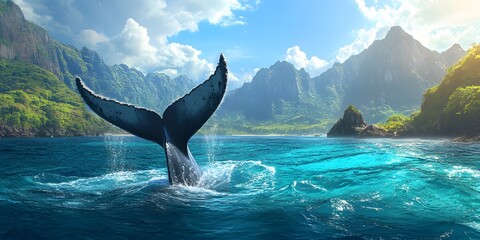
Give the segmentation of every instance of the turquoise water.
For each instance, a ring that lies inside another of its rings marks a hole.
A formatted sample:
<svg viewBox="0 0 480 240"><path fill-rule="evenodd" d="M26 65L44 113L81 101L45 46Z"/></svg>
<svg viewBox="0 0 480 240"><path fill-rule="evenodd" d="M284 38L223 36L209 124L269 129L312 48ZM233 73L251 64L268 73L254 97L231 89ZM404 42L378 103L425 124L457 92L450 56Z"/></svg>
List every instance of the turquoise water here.
<svg viewBox="0 0 480 240"><path fill-rule="evenodd" d="M162 150L158 145L133 137L111 137L9 139L0 139L0 239L291 239L480 239L480 144L453 143L446 140L392 139L334 139L307 137L193 137L189 145L193 155L205 173L198 187L168 186L165 158Z"/></svg>

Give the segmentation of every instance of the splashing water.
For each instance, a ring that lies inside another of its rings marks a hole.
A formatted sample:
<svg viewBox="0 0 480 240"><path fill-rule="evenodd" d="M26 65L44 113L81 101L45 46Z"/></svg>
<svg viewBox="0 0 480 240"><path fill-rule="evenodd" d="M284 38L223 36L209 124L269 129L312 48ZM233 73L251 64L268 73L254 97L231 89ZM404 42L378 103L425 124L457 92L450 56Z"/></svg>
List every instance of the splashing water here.
<svg viewBox="0 0 480 240"><path fill-rule="evenodd" d="M214 123L213 125L208 131L204 138L205 142L205 146L207 153L208 161L210 162L214 162L215 160L215 149L219 148L218 147L217 136L218 123Z"/></svg>
<svg viewBox="0 0 480 240"><path fill-rule="evenodd" d="M378 139L374 140L285 137L229 137L217 136L215 141L221 142L222 147L215 147L215 162L206 155L205 138L193 138L189 146L203 170L203 174L197 186L169 186L164 154L159 146L133 137L96 138L0 139L0 239L83 239L87 238L188 239L222 238L243 239L273 239L282 238L321 239L341 238L366 239L480 239L480 144L460 144L443 141ZM124 151L122 167L112 171L112 160ZM117 138L124 138L122 143L113 143Z"/></svg>
<svg viewBox="0 0 480 240"><path fill-rule="evenodd" d="M108 153L108 160L110 163L112 172L120 171L124 171L125 167L125 159L128 153L126 140L128 142L128 138L114 136L110 135L107 135L104 137L105 141L105 146L106 150Z"/></svg>

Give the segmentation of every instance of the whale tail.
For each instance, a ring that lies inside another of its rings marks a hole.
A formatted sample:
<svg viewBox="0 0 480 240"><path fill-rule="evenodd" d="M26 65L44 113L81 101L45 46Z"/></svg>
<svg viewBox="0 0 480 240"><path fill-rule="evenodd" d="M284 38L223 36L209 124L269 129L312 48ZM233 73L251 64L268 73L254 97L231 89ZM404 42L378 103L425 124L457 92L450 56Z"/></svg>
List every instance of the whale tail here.
<svg viewBox="0 0 480 240"><path fill-rule="evenodd" d="M227 77L228 72L223 55L220 55L220 59L214 74L187 94L170 105L163 113L163 117L154 111L106 98L95 93L85 85L83 81L77 76L76 81L77 89L84 100L91 109L100 116L109 122L130 133L150 141L156 142L164 148L167 158L167 165L169 172L169 181L173 184L178 183L192 185L197 182L201 173L199 167L189 152L187 144L189 140L205 123L215 111L221 102L226 91Z"/></svg>

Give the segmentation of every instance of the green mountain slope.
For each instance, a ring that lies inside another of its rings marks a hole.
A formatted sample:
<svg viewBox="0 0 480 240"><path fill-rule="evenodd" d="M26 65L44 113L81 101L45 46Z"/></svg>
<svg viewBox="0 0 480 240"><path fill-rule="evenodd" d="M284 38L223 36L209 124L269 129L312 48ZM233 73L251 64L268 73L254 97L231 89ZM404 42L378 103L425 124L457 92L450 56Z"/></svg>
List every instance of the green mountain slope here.
<svg viewBox="0 0 480 240"><path fill-rule="evenodd" d="M420 113L413 118L413 123L417 130L423 133L452 134L470 130L476 127L480 127L480 45L474 45L468 52L467 56L450 68L449 68L445 77L439 85L429 89L424 95Z"/></svg>
<svg viewBox="0 0 480 240"><path fill-rule="evenodd" d="M248 120L254 122L266 122L270 121L278 123L295 124L313 123L327 117L317 113L328 114L322 107L321 102L314 90L314 85L309 75L304 69L298 70L290 63L285 61L281 62L280 61L269 67L259 70L250 83L246 83L240 88L235 90L227 95L220 111L222 115L235 114L239 114L243 116Z"/></svg>
<svg viewBox="0 0 480 240"><path fill-rule="evenodd" d="M311 78L303 69L298 70L291 64L287 62L278 62L268 68L261 69L250 82L227 95L221 107L220 116L231 121L236 121L236 126L272 126L268 129L277 129L283 125L308 125L333 122L346 106L353 104L362 112L367 122L377 122L385 120L393 113L404 113L408 114L419 108L423 93L429 88L439 83L445 74L447 68L463 57L466 53L458 44L454 44L451 48L442 53L430 50L399 27L392 27L384 39L375 41L372 45L357 55L352 56L343 63L336 63L329 69L318 77ZM229 123L223 122L222 126Z"/></svg>
<svg viewBox="0 0 480 240"><path fill-rule="evenodd" d="M170 103L187 93L194 85L193 81L183 76L173 79L164 74L149 74L145 75L139 71L123 64L111 66L107 65L97 53L86 48L78 49L72 46L61 43L51 38L46 30L30 22L26 21L20 8L13 1L0 2L0 58L16 60L37 65L53 73L71 89L76 91L74 81L76 75L80 76L91 89L102 95L122 101L155 110L161 113Z"/></svg>
<svg viewBox="0 0 480 240"><path fill-rule="evenodd" d="M37 66L16 61L0 59L0 137L9 136L61 136L94 135L102 134L110 128L108 124L87 111L78 95L67 87L64 83L57 79L55 75Z"/></svg>
<svg viewBox="0 0 480 240"><path fill-rule="evenodd" d="M331 104L342 110L352 104L358 107L363 114L367 122L376 122L384 120L389 115L396 112L409 113L418 108L424 92L429 88L438 84L445 74L445 70L467 54L457 43L443 53L429 50L400 27L395 26L390 29L385 38L374 42L366 49L359 54L351 57L341 64L336 64L330 69L314 79L319 94L332 99Z"/></svg>

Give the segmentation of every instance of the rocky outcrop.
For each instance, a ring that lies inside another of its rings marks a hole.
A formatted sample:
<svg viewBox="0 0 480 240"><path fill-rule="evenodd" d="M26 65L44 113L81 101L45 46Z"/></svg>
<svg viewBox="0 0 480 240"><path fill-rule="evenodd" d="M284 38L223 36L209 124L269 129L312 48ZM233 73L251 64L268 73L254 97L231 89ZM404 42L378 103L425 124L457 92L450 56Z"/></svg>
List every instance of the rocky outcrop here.
<svg viewBox="0 0 480 240"><path fill-rule="evenodd" d="M365 138L372 137L391 137L394 135L390 133L386 130L386 129L373 124L366 127L361 133L360 131L359 137Z"/></svg>
<svg viewBox="0 0 480 240"><path fill-rule="evenodd" d="M359 111L355 107L351 105L345 110L342 118L337 121L337 122L330 130L327 134L327 137L347 137L358 136L367 126L366 122L365 122L363 117Z"/></svg>
<svg viewBox="0 0 480 240"><path fill-rule="evenodd" d="M458 137L454 138L453 140L457 142L465 142L480 141L480 126L477 127L469 131L463 133Z"/></svg>

